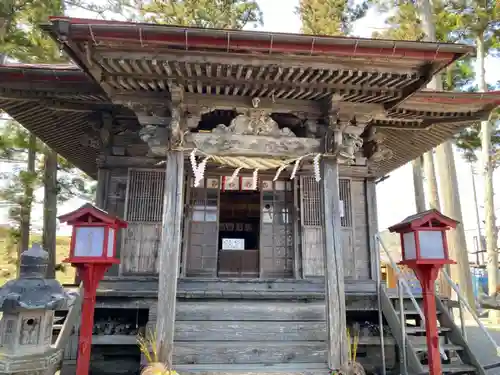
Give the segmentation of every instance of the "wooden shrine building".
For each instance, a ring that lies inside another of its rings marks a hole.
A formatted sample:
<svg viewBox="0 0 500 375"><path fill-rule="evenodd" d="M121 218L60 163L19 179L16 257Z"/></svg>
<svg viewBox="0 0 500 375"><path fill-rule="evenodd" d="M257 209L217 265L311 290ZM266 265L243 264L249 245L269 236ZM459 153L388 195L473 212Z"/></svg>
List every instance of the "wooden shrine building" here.
<svg viewBox="0 0 500 375"><path fill-rule="evenodd" d="M161 321L159 335L173 350L173 365L181 374L194 372L321 373L338 368L347 361L346 327L361 326L358 358L369 374L381 370L381 348L377 298L383 298L386 367L398 368L398 344L402 343L396 310L386 303L391 298L378 288L379 254L373 237L377 230L375 181L446 140L476 120L485 119L500 102L499 93L434 92L423 89L433 76L473 50L462 45L208 29L63 18L54 18L42 27L71 59L75 65L5 65L0 67L0 108L83 171L98 181L97 206L127 220L130 227L121 233L120 266L111 270L99 289L92 362L93 374L138 373L140 358L134 336ZM426 364L420 360L418 337L407 349L410 367L423 370ZM473 355L468 354L457 373L476 373ZM74 374L70 349L62 369Z"/></svg>

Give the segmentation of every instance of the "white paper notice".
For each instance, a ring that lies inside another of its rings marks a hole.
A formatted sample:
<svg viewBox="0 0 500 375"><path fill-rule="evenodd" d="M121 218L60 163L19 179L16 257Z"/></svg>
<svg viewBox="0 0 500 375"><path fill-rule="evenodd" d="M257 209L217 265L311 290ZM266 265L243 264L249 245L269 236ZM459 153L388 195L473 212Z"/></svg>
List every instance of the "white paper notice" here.
<svg viewBox="0 0 500 375"><path fill-rule="evenodd" d="M222 241L222 249L225 250L245 250L245 240L243 239L227 238L223 238Z"/></svg>

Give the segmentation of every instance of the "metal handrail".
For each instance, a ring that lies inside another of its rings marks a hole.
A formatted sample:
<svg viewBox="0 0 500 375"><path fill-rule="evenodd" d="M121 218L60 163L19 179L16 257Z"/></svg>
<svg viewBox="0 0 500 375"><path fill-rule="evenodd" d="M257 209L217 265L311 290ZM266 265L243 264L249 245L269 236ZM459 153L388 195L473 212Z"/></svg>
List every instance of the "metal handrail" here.
<svg viewBox="0 0 500 375"><path fill-rule="evenodd" d="M494 346L498 357L500 355L500 348L494 339L490 334L475 312L470 305L462 295L457 285L453 281L446 271L443 268L441 271L449 285L453 288L457 296L459 304L465 306L478 325L492 345ZM463 314L461 314L461 325L464 326L463 321Z"/></svg>
<svg viewBox="0 0 500 375"><path fill-rule="evenodd" d="M379 235L380 234L375 234L375 238L379 243L383 249L389 260L391 266L394 270L398 276L398 279L401 280L401 285L403 285L407 292L422 321L425 326L425 317L422 310L416 300L403 274L391 256L385 245ZM441 346L439 347L440 353L443 360L447 360L448 358ZM401 324L405 324L402 321Z"/></svg>
<svg viewBox="0 0 500 375"><path fill-rule="evenodd" d="M403 293L404 293L402 286L402 280L398 279L398 295L399 305L400 321L404 324L401 324L401 328L402 342L400 350L402 366L402 375L408 375L407 361L406 342L407 337L406 332L406 326L404 323L405 322L404 299Z"/></svg>
<svg viewBox="0 0 500 375"><path fill-rule="evenodd" d="M381 347L382 367L382 375L386 375L387 371L386 369L385 346L385 342L383 326L383 315L382 311L381 292L382 285L381 280L381 276L380 269L381 271L380 261L380 257L376 257L375 261L376 263L376 268L377 272L376 273L377 293L378 311L379 327L380 343Z"/></svg>

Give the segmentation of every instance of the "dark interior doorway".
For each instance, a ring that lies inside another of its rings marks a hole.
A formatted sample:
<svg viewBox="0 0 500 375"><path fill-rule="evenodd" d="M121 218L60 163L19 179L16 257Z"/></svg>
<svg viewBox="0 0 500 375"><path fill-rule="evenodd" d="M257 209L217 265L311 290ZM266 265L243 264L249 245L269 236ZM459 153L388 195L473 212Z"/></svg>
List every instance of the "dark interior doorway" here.
<svg viewBox="0 0 500 375"><path fill-rule="evenodd" d="M219 220L219 242L218 244L219 258L218 273L219 277L248 278L255 278L259 277L259 254L260 232L260 191L220 191Z"/></svg>

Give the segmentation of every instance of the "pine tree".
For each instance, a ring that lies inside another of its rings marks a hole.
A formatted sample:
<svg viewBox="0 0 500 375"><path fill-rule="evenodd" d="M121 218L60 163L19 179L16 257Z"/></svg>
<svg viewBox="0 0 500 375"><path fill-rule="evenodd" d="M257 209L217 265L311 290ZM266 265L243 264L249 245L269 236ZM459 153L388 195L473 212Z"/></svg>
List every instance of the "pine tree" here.
<svg viewBox="0 0 500 375"><path fill-rule="evenodd" d="M10 204L9 219L13 225L9 228L8 249L9 262L14 263L18 266L19 254L29 247L31 220L31 213L35 197L34 194L39 182L38 175L36 169L37 142L36 138L13 121L9 121L1 127L0 139L0 155L3 159L14 160L24 160L26 163L26 168L19 171L14 171L9 177L7 187L0 192L0 198ZM19 273L19 268L17 267L17 273Z"/></svg>
<svg viewBox="0 0 500 375"><path fill-rule="evenodd" d="M253 0L153 0L139 5L140 13L142 17L145 21L154 23L201 27L208 28L231 29L241 29L248 24L262 25L263 21L263 17L259 7L257 1Z"/></svg>
<svg viewBox="0 0 500 375"><path fill-rule="evenodd" d="M321 35L347 35L351 32L353 23L364 16L368 8L368 3L364 1L360 3L353 0L300 0L299 5L296 11L300 16L302 23L302 32L306 34Z"/></svg>
<svg viewBox="0 0 500 375"><path fill-rule="evenodd" d="M47 277L55 277L55 271L57 267L55 262L56 246L57 202L68 198L71 195L59 193L58 180L58 155L47 146L36 140L34 136L11 121L8 126L3 128L2 136L5 141L0 144L0 151L7 155L15 153L26 155L27 167L22 179L18 179L14 176L11 186L3 192L5 199L11 202L14 207L11 211L11 219L18 224L11 234L11 242L16 243L19 251L28 248L31 224L31 212L34 201L34 192L39 186L44 186L44 209L42 243L50 256L49 266L47 270ZM4 56L8 55L23 62L38 63L57 63L67 61L65 57L61 56L57 47L52 40L42 33L37 26L51 15L62 15L65 4L60 0L34 0L22 2L22 6L14 2L0 6L4 19L8 19L8 26L4 27L1 36L7 43L3 45ZM66 171L74 172L74 168L70 168L66 163ZM38 168L34 167L37 163L42 165ZM71 188L72 192L79 189Z"/></svg>
<svg viewBox="0 0 500 375"><path fill-rule="evenodd" d="M450 9L457 17L458 34L464 41L473 41L477 49L477 79L480 92L488 91L485 75L485 59L487 55L498 52L500 45L500 8L496 0L474 1L457 0L451 1ZM493 172L495 164L492 142L496 133L495 123L491 121L482 121L480 131L485 194L484 194L486 246L487 254L488 286L490 295L495 293L498 283L498 256L496 222L494 204ZM500 321L500 313L495 314L494 320Z"/></svg>

